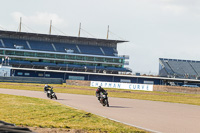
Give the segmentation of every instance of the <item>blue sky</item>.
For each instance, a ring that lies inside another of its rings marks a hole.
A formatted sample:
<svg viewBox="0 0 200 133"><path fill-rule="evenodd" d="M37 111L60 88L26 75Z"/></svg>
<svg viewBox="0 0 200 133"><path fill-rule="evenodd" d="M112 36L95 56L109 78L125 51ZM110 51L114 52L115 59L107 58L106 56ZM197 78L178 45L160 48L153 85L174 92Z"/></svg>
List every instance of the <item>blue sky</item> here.
<svg viewBox="0 0 200 133"><path fill-rule="evenodd" d="M137 72L149 74L158 74L159 58L168 58L194 60L200 60L200 25L200 1L196 0L100 0L56 0L58 1L52 0L7 0L5 1L1 0L0 16L1 18L0 25L0 29L15 31L18 29L20 16L22 19L23 24L22 31L29 32L48 33L50 20L52 20L54 27L52 33L55 34L62 34L61 31L70 36L77 36L78 34L79 23L81 22L83 29L93 35L92 36L82 31L80 36L85 37L106 38L107 26L110 25L110 31L115 34L110 34L109 39L121 39L128 40L128 43L121 44L117 47L120 55L130 55L129 66L133 71L133 73Z"/></svg>

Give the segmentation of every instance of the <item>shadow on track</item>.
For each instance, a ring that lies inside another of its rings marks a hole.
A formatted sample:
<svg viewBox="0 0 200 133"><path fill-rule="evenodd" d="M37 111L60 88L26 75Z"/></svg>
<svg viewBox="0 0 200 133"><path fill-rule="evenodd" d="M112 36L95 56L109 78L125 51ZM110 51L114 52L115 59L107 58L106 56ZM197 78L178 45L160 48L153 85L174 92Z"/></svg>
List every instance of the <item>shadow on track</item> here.
<svg viewBox="0 0 200 133"><path fill-rule="evenodd" d="M56 99L59 100L68 101L68 99Z"/></svg>
<svg viewBox="0 0 200 133"><path fill-rule="evenodd" d="M130 108L130 107L118 106L109 106L109 108Z"/></svg>

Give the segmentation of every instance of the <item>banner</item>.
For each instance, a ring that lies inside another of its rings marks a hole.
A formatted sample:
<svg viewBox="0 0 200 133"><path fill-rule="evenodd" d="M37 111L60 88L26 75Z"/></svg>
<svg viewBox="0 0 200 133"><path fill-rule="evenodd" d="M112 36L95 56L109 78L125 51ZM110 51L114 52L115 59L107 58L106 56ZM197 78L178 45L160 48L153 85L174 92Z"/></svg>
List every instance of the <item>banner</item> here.
<svg viewBox="0 0 200 133"><path fill-rule="evenodd" d="M145 84L140 84L126 83L110 82L93 81L92 81L91 80L90 86L93 87L97 87L101 86L103 88L110 88L125 89L138 90L149 91L153 91L153 85Z"/></svg>

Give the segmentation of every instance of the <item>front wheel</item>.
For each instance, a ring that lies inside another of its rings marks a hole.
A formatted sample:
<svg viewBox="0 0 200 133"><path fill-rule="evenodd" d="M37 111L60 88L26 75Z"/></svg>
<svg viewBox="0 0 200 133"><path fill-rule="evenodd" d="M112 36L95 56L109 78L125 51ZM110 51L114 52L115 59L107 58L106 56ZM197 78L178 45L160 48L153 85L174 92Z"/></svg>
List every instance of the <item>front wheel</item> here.
<svg viewBox="0 0 200 133"><path fill-rule="evenodd" d="M105 98L103 101L103 106L106 106L107 102L107 100Z"/></svg>
<svg viewBox="0 0 200 133"><path fill-rule="evenodd" d="M55 94L55 98L57 101L57 96Z"/></svg>

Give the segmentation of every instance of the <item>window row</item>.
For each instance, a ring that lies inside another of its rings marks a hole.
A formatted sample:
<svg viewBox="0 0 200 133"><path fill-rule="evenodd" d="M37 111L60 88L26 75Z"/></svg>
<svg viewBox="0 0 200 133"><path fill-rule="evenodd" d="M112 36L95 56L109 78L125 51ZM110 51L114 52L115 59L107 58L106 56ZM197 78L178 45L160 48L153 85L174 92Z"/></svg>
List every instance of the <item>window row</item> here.
<svg viewBox="0 0 200 133"><path fill-rule="evenodd" d="M113 67L120 68L124 66L122 65L112 64L108 64L92 63L80 62L70 61L54 60L37 59L31 58L23 58L13 57L9 59L12 59L8 62L17 61L27 61L31 63L34 62L48 63L61 64L65 64L67 68L69 65L74 65L89 66L94 66L99 67L97 66L109 67Z"/></svg>
<svg viewBox="0 0 200 133"><path fill-rule="evenodd" d="M111 58L95 57L84 56L72 55L57 54L43 53L30 52L18 51L2 50L0 50L0 54L3 55L8 55L23 56L34 57L49 58L60 59L73 60L90 61L104 62L111 63L124 63L124 59L115 58Z"/></svg>
<svg viewBox="0 0 200 133"><path fill-rule="evenodd" d="M24 72L17 72L17 75L20 76L30 76L30 73L26 72L22 73ZM38 73L38 77L45 77L43 76L47 77L50 77L50 74Z"/></svg>

